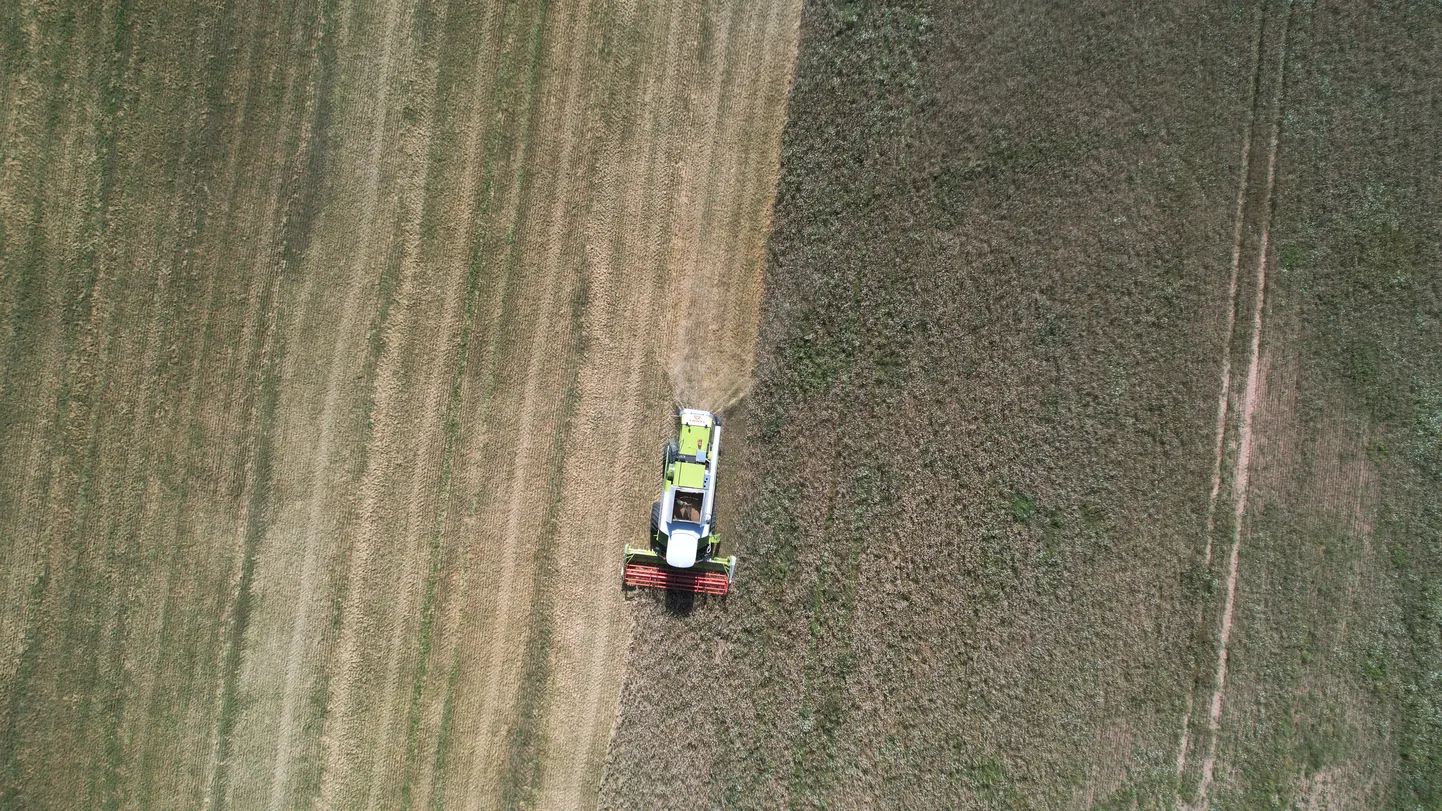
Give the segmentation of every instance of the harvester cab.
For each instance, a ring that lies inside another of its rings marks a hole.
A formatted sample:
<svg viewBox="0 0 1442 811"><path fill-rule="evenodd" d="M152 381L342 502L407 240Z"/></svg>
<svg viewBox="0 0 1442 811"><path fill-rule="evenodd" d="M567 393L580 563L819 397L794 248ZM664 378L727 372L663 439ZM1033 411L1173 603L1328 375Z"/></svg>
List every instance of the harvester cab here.
<svg viewBox="0 0 1442 811"><path fill-rule="evenodd" d="M678 438L664 446L661 463L662 487L661 498L652 507L649 549L626 546L623 579L624 585L717 595L727 594L735 572L736 556L720 557L720 537L714 530L714 502L717 462L722 427L720 418L709 412L696 409L682 409L679 414Z"/></svg>

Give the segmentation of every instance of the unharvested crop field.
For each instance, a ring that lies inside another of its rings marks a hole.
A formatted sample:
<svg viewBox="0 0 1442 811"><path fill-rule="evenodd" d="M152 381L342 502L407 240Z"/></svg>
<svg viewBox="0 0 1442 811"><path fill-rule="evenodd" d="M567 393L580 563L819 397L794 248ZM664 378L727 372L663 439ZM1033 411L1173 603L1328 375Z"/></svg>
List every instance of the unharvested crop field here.
<svg viewBox="0 0 1442 811"><path fill-rule="evenodd" d="M0 808L566 807L593 806L616 713L632 619L618 588L619 546L644 531L656 450L675 397L720 406L750 379L763 256L800 9L789 2L584 0L40 3L0 3L0 687Z"/></svg>
<svg viewBox="0 0 1442 811"><path fill-rule="evenodd" d="M604 807L1422 809L1442 807L1442 246L1441 10L1434 4L1270 0L1218 3L806 3L768 259L755 389L740 413L723 468L733 501L728 533L741 541L742 575L726 604L640 600L631 663L601 795Z"/></svg>

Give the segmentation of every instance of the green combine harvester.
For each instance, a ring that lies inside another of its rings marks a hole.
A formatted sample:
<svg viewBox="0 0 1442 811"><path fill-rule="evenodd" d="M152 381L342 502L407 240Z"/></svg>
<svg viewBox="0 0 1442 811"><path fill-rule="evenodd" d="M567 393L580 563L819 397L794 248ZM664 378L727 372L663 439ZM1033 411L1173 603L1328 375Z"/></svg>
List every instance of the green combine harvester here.
<svg viewBox="0 0 1442 811"><path fill-rule="evenodd" d="M722 596L727 594L735 573L736 556L720 557L720 537L714 531L714 500L718 452L722 428L720 419L710 412L694 409L681 409L679 416L679 441L669 442L664 448L662 462L663 486L661 500L653 504L650 531L650 548L639 549L626 545L623 581L625 586L647 587Z"/></svg>

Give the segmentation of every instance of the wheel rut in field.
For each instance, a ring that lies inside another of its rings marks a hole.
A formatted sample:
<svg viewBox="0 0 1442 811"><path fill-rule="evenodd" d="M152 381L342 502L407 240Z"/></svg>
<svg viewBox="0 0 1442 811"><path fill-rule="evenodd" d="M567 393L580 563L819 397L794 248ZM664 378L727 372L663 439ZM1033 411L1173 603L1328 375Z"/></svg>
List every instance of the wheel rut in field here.
<svg viewBox="0 0 1442 811"><path fill-rule="evenodd" d="M1254 209L1247 205L1246 175L1250 174L1252 123L1255 113L1255 90L1252 116L1248 117L1242 188L1239 194L1238 217L1233 252L1233 269L1230 287L1227 342L1224 354L1219 419L1218 456L1213 475L1207 517L1205 558L1210 567L1216 514L1223 477L1223 436L1233 432L1235 450L1230 464L1231 541L1226 566L1224 599L1216 633L1217 656L1207 717L1205 754L1201 761L1195 807L1208 809L1216 768L1230 645L1234 626L1241 553L1247 510L1254 443L1254 417L1262 382L1262 338L1266 308L1268 250L1275 206L1277 165L1281 142L1286 86L1288 28L1291 23L1292 2L1286 1L1275 24L1274 45L1263 47L1263 37L1269 30L1266 5L1262 7L1253 85L1260 86L1264 58L1275 60L1275 74L1270 77L1271 93L1268 102L1269 122L1263 183ZM1250 285L1251 297L1247 337L1247 370L1241 392L1231 390L1231 347L1236 320L1238 269L1244 254L1243 223L1249 209L1258 222L1258 235L1255 247L1255 269ZM1189 694L1176 766L1179 776L1186 771L1193 697ZM1229 426L1227 418L1230 410L1238 411L1235 426ZM1230 407L1233 396L1238 402Z"/></svg>
<svg viewBox="0 0 1442 811"><path fill-rule="evenodd" d="M1253 41L1251 82L1243 130L1238 183L1234 214L1234 227L1226 310L1226 325L1223 335L1223 349L1215 431L1214 455L1204 534L1203 566L1211 567L1216 514L1221 489L1231 390L1232 354L1231 347L1235 333L1237 299L1246 222L1246 204L1252 167L1251 151L1262 71L1261 59L1265 20L1264 8L1259 7L1256 12L1256 33ZM1176 768L1179 776L1184 772L1190 741L1190 726L1194 703L1194 686L1189 686L1182 721ZM1195 621L1202 624L1204 617L1199 613Z"/></svg>

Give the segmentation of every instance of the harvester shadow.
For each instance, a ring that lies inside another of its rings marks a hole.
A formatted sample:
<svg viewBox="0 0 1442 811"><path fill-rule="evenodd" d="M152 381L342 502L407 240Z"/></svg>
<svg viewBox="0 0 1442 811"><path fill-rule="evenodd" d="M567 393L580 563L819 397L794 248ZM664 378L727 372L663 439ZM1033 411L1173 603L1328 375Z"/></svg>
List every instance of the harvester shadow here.
<svg viewBox="0 0 1442 811"><path fill-rule="evenodd" d="M690 617L698 607L706 603L706 596L689 591L650 589L636 589L626 588L627 600L639 600L653 605L658 604L671 616L681 618Z"/></svg>
<svg viewBox="0 0 1442 811"><path fill-rule="evenodd" d="M673 591L668 590L664 594L663 605L669 614L679 617L687 617L696 609L697 595L691 592Z"/></svg>

